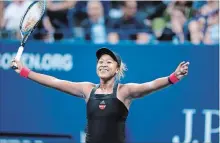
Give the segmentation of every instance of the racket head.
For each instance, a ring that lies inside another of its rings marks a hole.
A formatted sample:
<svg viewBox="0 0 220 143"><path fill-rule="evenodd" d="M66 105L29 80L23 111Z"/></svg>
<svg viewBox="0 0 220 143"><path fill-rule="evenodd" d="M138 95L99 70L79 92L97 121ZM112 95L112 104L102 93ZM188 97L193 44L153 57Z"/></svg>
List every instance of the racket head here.
<svg viewBox="0 0 220 143"><path fill-rule="evenodd" d="M21 35L22 37L22 44L24 44L27 39L27 38L33 31L41 20L44 14L46 7L46 0L38 0L40 1L36 1L32 2L25 12L20 22L20 27L19 25Z"/></svg>

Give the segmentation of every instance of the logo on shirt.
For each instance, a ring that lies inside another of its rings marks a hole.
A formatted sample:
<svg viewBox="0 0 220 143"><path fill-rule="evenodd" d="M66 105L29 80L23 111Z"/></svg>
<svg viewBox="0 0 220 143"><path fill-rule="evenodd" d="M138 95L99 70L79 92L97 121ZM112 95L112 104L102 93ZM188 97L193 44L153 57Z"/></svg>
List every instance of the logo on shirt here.
<svg viewBox="0 0 220 143"><path fill-rule="evenodd" d="M99 107L101 110L104 110L106 106L105 101L104 100L100 102Z"/></svg>

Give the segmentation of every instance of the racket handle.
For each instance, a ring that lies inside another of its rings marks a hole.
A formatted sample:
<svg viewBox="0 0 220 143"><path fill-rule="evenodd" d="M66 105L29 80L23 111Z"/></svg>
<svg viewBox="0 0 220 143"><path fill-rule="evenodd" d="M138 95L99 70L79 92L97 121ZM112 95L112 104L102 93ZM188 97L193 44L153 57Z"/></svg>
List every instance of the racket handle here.
<svg viewBox="0 0 220 143"><path fill-rule="evenodd" d="M15 59L19 61L20 61L21 56L23 52L24 48L23 46L20 46L17 52Z"/></svg>

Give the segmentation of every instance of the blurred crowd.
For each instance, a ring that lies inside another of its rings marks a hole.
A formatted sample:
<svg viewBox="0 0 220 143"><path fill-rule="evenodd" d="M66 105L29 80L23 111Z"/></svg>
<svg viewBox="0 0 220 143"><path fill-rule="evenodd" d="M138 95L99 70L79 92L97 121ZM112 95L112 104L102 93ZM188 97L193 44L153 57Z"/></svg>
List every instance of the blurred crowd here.
<svg viewBox="0 0 220 143"><path fill-rule="evenodd" d="M98 44L108 43L115 44L121 42L134 42L138 44L158 43L164 41L172 42L175 44L191 43L196 44L219 44L219 0L192 1L180 0L143 1L96 1L98 0L84 1L70 0L59 1L47 0L47 10L39 25L30 38L36 40L41 40L47 42L51 42L63 40L80 41L92 42ZM20 39L19 24L22 16L26 9L30 4L32 0L12 0L10 1L0 1L0 39Z"/></svg>

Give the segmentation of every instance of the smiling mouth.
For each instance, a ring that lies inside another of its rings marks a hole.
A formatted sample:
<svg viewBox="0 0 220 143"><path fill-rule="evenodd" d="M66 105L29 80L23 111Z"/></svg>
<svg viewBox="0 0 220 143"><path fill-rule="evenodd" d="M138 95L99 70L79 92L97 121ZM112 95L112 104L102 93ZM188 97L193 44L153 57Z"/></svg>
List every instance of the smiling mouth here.
<svg viewBox="0 0 220 143"><path fill-rule="evenodd" d="M99 71L104 72L109 71L106 69L99 69Z"/></svg>

